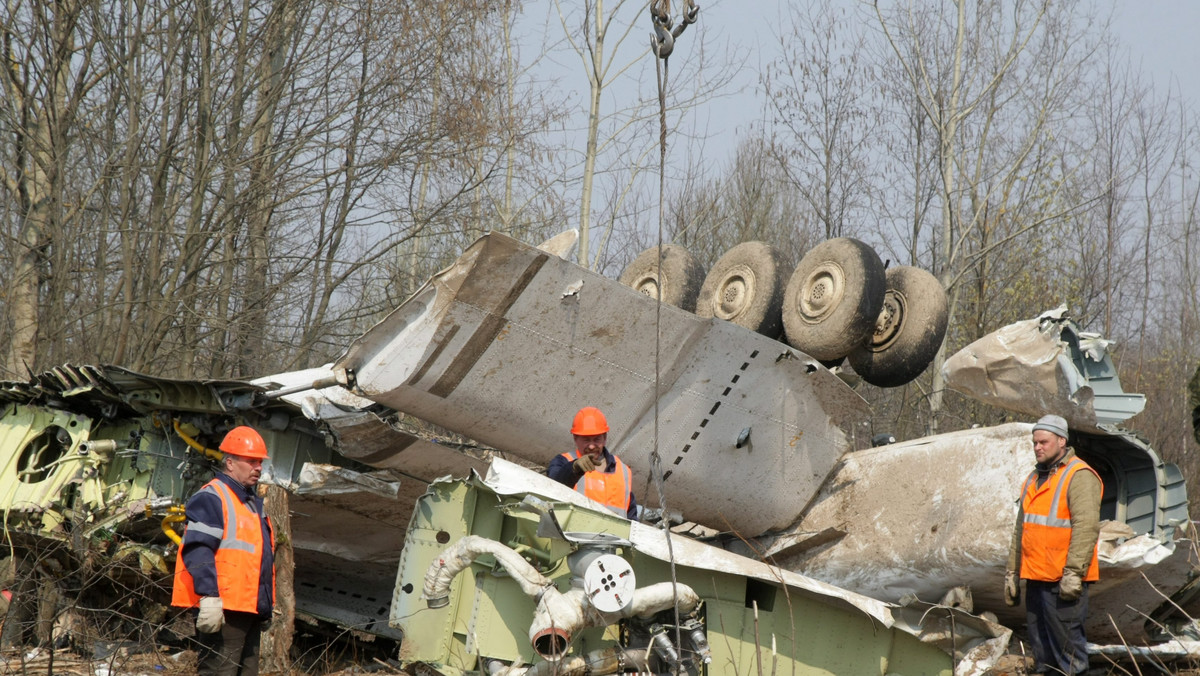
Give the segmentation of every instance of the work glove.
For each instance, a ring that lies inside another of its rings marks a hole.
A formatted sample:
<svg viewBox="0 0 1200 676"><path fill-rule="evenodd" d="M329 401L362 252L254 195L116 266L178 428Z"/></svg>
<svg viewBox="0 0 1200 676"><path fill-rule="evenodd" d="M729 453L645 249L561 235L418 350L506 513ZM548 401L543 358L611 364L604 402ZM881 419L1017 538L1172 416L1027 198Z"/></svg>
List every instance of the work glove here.
<svg viewBox="0 0 1200 676"><path fill-rule="evenodd" d="M1006 605L1011 607L1016 606L1020 603L1021 597L1021 593L1019 583L1019 579L1017 571L1010 570L1006 572L1004 584L1004 595Z"/></svg>
<svg viewBox="0 0 1200 676"><path fill-rule="evenodd" d="M1078 574L1072 570L1065 570L1059 584L1059 599L1063 601L1074 601L1080 598L1082 590L1082 580Z"/></svg>
<svg viewBox="0 0 1200 676"><path fill-rule="evenodd" d="M203 633L215 633L220 631L224 623L223 603L220 597L205 596L200 599L198 616L196 622L197 631Z"/></svg>
<svg viewBox="0 0 1200 676"><path fill-rule="evenodd" d="M665 511L661 508L649 508L644 506L640 508L639 520L645 523L658 523L665 520L671 525L678 525L684 522L682 515L676 511Z"/></svg>
<svg viewBox="0 0 1200 676"><path fill-rule="evenodd" d="M590 454L583 454L572 463L576 472L582 474L600 469L602 468Z"/></svg>

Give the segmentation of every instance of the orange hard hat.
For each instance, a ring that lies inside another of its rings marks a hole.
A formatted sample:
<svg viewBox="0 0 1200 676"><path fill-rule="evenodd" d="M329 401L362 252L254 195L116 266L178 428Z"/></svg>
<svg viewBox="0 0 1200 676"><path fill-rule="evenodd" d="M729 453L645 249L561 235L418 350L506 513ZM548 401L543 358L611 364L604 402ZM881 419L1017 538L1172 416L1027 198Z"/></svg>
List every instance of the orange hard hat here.
<svg viewBox="0 0 1200 676"><path fill-rule="evenodd" d="M609 429L606 419L602 412L596 407L588 406L579 410L575 416L571 430L572 435L587 436L593 436L607 433Z"/></svg>
<svg viewBox="0 0 1200 676"><path fill-rule="evenodd" d="M222 452L242 457L251 458L267 459L268 455L265 442L260 434L252 428L247 426L238 426L231 430L225 437L219 447Z"/></svg>

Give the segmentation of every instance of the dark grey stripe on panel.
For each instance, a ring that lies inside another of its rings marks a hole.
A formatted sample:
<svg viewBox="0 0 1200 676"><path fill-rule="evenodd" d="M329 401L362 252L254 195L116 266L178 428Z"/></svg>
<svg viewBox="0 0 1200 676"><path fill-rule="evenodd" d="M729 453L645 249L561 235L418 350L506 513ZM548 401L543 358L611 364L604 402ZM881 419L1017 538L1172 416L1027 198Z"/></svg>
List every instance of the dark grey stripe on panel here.
<svg viewBox="0 0 1200 676"><path fill-rule="evenodd" d="M527 266L492 313L485 318L435 384L428 390L430 394L443 398L449 396L458 386L478 361L507 323L506 314L548 259L547 254L541 254Z"/></svg>

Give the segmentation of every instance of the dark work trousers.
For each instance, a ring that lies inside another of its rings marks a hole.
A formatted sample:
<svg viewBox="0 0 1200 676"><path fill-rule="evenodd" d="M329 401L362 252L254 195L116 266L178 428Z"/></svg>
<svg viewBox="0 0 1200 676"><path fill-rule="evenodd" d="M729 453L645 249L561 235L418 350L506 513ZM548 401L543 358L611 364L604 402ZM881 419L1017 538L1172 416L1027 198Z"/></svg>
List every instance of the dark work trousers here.
<svg viewBox="0 0 1200 676"><path fill-rule="evenodd" d="M262 622L257 614L225 610L224 615L224 624L219 632L209 634L197 632L197 639L200 644L198 655L198 676L257 676L260 651L260 638Z"/></svg>
<svg viewBox="0 0 1200 676"><path fill-rule="evenodd" d="M1077 675L1084 673L1088 669L1087 644L1083 626L1087 612L1089 583L1084 583L1080 598L1073 602L1061 601L1058 595L1058 582L1051 582L1026 580L1026 600L1027 620L1030 642L1035 659L1034 673Z"/></svg>

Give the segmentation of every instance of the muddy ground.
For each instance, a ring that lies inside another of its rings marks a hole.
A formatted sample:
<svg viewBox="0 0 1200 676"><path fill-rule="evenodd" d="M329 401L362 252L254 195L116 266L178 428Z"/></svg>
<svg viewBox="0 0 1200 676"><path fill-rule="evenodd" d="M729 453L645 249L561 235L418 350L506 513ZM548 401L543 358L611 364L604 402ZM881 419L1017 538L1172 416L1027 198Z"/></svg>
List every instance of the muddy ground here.
<svg viewBox="0 0 1200 676"><path fill-rule="evenodd" d="M63 651L56 652L53 656L38 650L15 651L7 650L0 654L0 674L71 676L193 676L196 672L196 653L191 650L164 650L152 653L126 654L119 652L101 659ZM298 664L286 671L260 670L260 676L281 676L299 674L318 676L346 676L368 674L392 675L407 674L397 663L376 658L355 660L352 656L322 660L311 660L309 664Z"/></svg>
<svg viewBox="0 0 1200 676"><path fill-rule="evenodd" d="M127 654L117 651L104 659L88 658L69 652L58 652L51 656L40 651L19 652L10 650L0 653L0 673L9 674L93 676L191 676L196 673L196 652L189 650L164 650L155 653ZM310 664L298 664L288 671L261 671L261 676L288 676L299 674L318 676L355 676L364 674L409 675L395 661L376 658L356 660L352 656L326 657L326 663L317 660ZM1153 665L1149 664L1094 664L1088 676L1106 676L1154 674L1175 674L1181 676L1200 676L1200 665L1192 664ZM988 676L1026 676L1033 661L1019 655L1005 655Z"/></svg>

